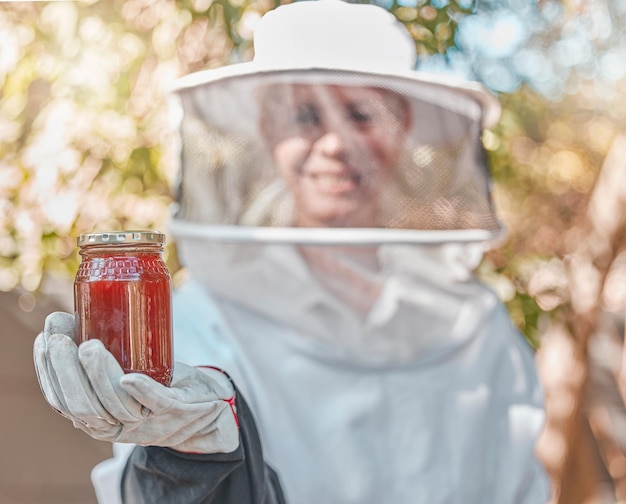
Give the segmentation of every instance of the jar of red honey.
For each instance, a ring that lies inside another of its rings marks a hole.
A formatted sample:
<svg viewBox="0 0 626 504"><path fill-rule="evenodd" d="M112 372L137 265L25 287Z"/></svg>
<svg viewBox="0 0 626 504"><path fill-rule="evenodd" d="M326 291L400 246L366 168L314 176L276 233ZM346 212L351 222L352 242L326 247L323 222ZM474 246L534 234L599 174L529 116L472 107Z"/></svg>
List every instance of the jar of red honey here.
<svg viewBox="0 0 626 504"><path fill-rule="evenodd" d="M83 234L78 237L77 242L82 260L74 282L74 297L76 318L77 338L79 344L89 339L99 339L115 357L125 373L140 372L167 386L171 383L173 367L171 289L171 278L162 256L165 242L165 234L154 231L115 231L111 232Z"/></svg>

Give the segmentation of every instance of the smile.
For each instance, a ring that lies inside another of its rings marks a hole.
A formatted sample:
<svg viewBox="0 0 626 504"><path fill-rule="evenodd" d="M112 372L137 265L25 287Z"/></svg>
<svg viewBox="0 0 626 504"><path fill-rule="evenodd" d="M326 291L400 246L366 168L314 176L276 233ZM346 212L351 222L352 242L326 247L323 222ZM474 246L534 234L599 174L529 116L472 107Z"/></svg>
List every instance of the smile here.
<svg viewBox="0 0 626 504"><path fill-rule="evenodd" d="M336 194L347 193L355 190L361 185L362 176L345 173L320 173L314 174L310 173L305 175L315 186L318 191L327 193Z"/></svg>

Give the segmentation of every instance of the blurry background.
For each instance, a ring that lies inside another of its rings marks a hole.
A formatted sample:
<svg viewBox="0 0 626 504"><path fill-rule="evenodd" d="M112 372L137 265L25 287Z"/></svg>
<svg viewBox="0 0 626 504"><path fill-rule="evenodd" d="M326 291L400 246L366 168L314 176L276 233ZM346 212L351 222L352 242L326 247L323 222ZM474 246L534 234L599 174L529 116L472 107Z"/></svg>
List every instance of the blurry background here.
<svg viewBox="0 0 626 504"><path fill-rule="evenodd" d="M492 164L496 205L511 233L487 256L478 273L503 297L514 320L537 351L537 360L546 390L548 422L538 450L554 481L554 504L626 502L626 438L624 324L626 300L626 0L380 0L375 2L393 11L413 34L422 68L455 73L479 80L499 95L504 108L501 122L483 136ZM77 234L100 229L165 228L176 172L164 93L173 79L188 72L252 58L251 31L262 13L275 6L279 0L104 0L96 1L0 2L0 373L0 503L95 503L88 476L92 466L110 455L110 446L87 438L48 408L39 391L31 360L32 343L48 312L59 309L72 311L71 283L78 264L75 243ZM179 269L171 247L166 257L173 271Z"/></svg>

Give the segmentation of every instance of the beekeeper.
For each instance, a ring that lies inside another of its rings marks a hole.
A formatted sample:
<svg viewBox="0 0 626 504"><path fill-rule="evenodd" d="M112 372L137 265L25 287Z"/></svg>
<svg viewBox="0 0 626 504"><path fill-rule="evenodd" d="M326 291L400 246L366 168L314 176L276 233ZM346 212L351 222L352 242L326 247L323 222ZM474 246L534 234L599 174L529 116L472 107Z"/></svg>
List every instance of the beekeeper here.
<svg viewBox="0 0 626 504"><path fill-rule="evenodd" d="M426 504L543 504L549 500L549 482L534 450L545 416L531 348L512 324L501 301L473 275L485 249L504 233L491 205L488 169L480 135L499 119L498 100L479 84L415 71L415 44L403 26L383 7L321 0L282 5L262 17L254 34L255 60L189 75L178 82L172 95L180 139L181 168L176 207L169 228L190 278L174 292L174 317L176 368L170 389L141 374L125 374L97 339L76 346L72 340L73 316L53 313L35 342L35 364L43 393L53 407L94 438L114 442L118 456L95 467L92 477L100 503L149 503Z"/></svg>

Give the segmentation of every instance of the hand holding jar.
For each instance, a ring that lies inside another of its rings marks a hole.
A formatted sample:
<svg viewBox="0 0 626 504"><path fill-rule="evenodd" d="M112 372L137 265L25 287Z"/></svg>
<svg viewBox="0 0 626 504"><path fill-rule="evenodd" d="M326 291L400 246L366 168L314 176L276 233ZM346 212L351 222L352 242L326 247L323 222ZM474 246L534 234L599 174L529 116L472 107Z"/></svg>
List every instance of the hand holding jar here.
<svg viewBox="0 0 626 504"><path fill-rule="evenodd" d="M234 451L239 443L234 387L227 376L219 370L194 368L172 360L171 280L161 256L165 236L156 232L115 232L80 236L78 242L83 259L74 284L76 317L66 313L56 312L47 317L44 329L34 341L34 359L39 383L45 398L54 409L93 438L106 441L170 447L178 450L202 453L219 453Z"/></svg>
<svg viewBox="0 0 626 504"><path fill-rule="evenodd" d="M210 368L196 368L180 363L175 363L172 383L168 388L142 373L124 373L113 354L106 350L100 340L90 340L77 346L73 340L74 319L71 314L56 312L47 317L44 329L35 340L34 357L38 379L45 398L56 411L72 421L74 425L96 439L114 442L171 447L180 451L202 453L226 453L235 450L239 443L234 387L226 375L218 370Z"/></svg>

